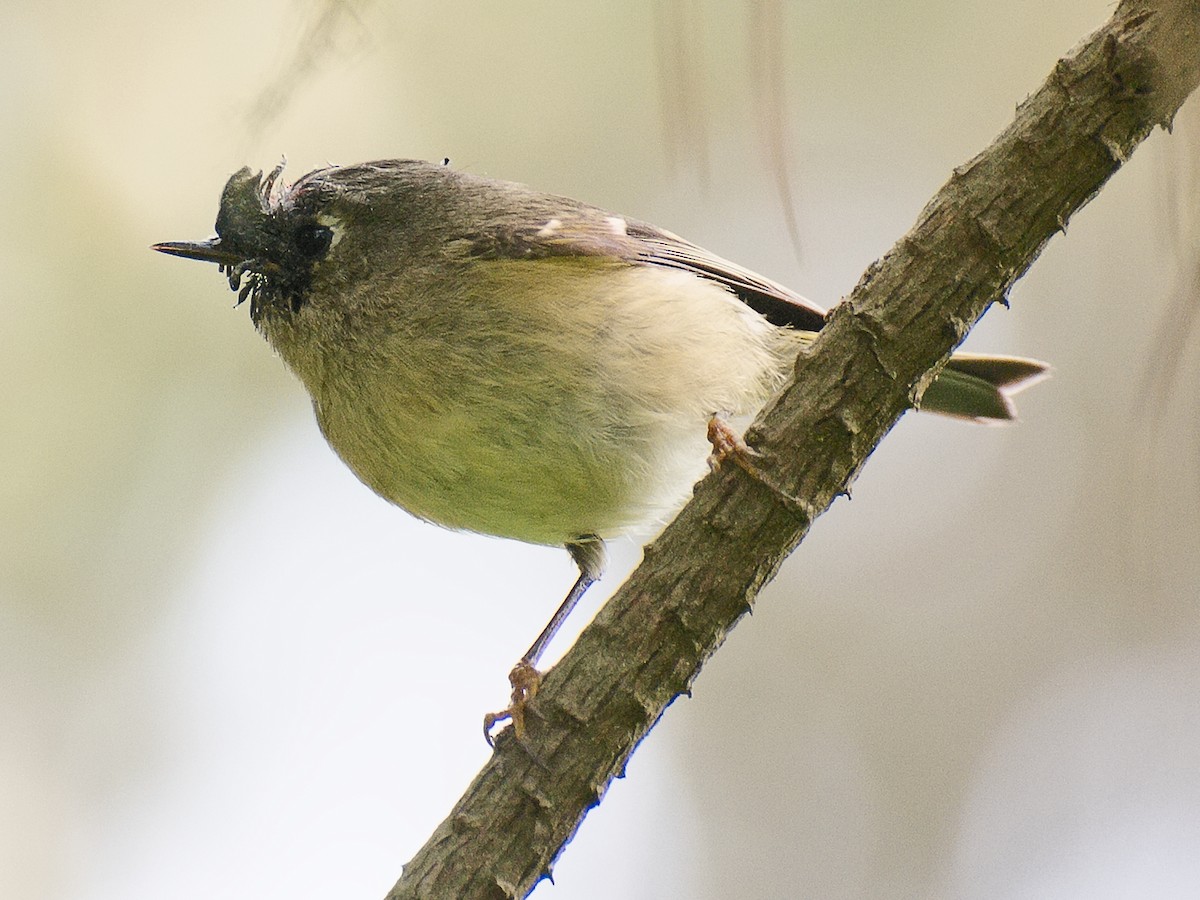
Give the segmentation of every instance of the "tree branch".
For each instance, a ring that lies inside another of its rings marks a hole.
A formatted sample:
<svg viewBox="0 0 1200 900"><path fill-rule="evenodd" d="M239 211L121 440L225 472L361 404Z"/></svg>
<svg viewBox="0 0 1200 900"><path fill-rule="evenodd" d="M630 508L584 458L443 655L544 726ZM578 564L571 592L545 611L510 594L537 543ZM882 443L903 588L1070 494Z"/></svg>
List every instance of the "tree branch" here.
<svg viewBox="0 0 1200 900"><path fill-rule="evenodd" d="M729 464L700 484L692 501L645 552L644 561L545 680L529 711L530 731L521 745L506 731L495 754L405 871L388 898L513 898L526 896L542 877L666 707L689 687L701 667L822 512L849 487L868 456L982 314L1026 271L1048 240L1097 192L1155 126L1168 127L1176 111L1200 80L1200 0L1124 0L1108 23L1058 63L1044 85L1019 107L1015 120L988 149L958 169L923 211L913 229L865 273L852 294L833 311L817 342L797 362L795 378L769 406L747 436L761 456L757 476Z"/></svg>

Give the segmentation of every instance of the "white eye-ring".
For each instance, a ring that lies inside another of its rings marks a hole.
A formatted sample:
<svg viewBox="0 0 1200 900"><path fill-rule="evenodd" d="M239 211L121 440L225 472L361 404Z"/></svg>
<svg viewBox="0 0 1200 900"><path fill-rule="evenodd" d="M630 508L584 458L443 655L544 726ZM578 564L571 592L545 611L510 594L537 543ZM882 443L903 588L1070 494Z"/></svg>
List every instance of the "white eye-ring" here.
<svg viewBox="0 0 1200 900"><path fill-rule="evenodd" d="M345 227L343 222L336 217L328 214L319 214L316 220L319 225L329 228L332 234L332 238L329 247L330 250L336 247L341 240L345 233Z"/></svg>

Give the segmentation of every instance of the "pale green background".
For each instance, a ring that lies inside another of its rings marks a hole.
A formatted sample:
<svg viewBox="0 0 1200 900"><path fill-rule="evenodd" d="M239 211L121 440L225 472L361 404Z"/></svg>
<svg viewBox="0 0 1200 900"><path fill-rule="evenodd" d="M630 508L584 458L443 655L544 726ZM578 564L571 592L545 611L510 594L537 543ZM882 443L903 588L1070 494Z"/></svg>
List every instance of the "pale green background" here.
<svg viewBox="0 0 1200 900"><path fill-rule="evenodd" d="M208 236L223 180L243 163L269 168L286 152L292 177L322 163L415 155L573 195L662 225L832 305L907 227L946 175L994 136L1058 58L1112 11L1102 0L782 4L788 157L802 244L797 262L762 139L764 113L750 6L736 3L422 2L332 7L324 28L309 3L58 3L8 5L0 33L0 153L5 197L0 227L0 897L87 900L380 897L486 757L479 717L504 701L504 675L571 580L565 553L438 531L388 507L359 485L322 444L301 390L260 340L214 270L148 252L150 242ZM1170 400L1147 396L1146 376L1169 355L1158 332L1187 337L1171 295L1196 246L1189 155L1196 145L1195 110L1185 110L1173 139L1159 132L1013 291L1013 311L995 309L967 345L1053 360L1056 378L1022 398L1023 423L1001 430L907 416L867 466L853 497L828 514L684 700L670 710L536 896L563 898L1200 897L1200 560L1196 341L1187 342ZM330 38L307 65L295 50L313 30ZM638 553L618 544L610 590ZM658 54L668 23L687 57ZM697 113L677 131L680 91ZM265 90L271 115L247 124Z"/></svg>

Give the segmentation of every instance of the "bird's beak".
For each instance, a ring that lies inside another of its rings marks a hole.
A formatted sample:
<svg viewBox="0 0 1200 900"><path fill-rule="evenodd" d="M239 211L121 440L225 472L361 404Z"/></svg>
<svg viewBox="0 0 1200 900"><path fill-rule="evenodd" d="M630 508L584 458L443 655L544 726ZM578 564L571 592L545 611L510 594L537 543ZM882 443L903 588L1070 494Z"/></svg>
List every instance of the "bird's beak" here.
<svg viewBox="0 0 1200 900"><path fill-rule="evenodd" d="M150 249L184 258L232 266L244 261L245 255L224 247L219 236L204 241L192 242L165 242L152 245Z"/></svg>

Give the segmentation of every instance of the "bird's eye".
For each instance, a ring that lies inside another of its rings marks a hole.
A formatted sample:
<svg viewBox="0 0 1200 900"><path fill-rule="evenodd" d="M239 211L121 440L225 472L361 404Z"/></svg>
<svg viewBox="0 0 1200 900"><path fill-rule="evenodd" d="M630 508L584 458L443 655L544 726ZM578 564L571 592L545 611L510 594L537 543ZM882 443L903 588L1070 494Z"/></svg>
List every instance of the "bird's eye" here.
<svg viewBox="0 0 1200 900"><path fill-rule="evenodd" d="M321 260L331 247L334 232L329 227L317 224L306 224L299 227L294 236L294 244L299 253L307 260L314 261Z"/></svg>

